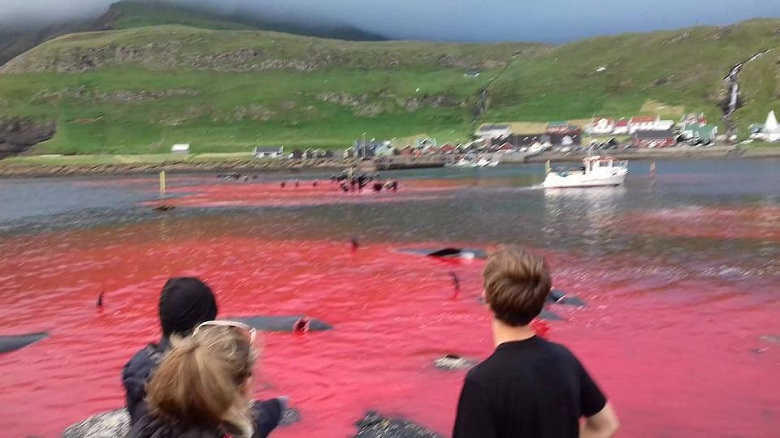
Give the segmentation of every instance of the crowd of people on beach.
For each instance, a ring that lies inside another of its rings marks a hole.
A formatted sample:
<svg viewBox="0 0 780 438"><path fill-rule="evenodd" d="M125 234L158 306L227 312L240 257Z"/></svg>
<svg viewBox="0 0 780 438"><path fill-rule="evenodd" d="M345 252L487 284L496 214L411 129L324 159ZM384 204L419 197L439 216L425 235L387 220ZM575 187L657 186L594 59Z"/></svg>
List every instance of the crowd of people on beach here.
<svg viewBox="0 0 780 438"><path fill-rule="evenodd" d="M551 275L545 259L520 248L510 246L493 253L489 258L483 272L483 299L492 315L492 327L495 349L492 355L467 372L461 392L453 432L454 438L501 437L611 437L618 429L618 420L606 397L578 359L564 346L550 342L535 333L530 323L541 313L551 289ZM148 345L137 352L123 368L122 378L131 425L129 438L189 438L266 437L276 428L288 406L288 398L283 396L263 401L253 401L250 388L258 354L255 329L240 322L217 319L218 310L214 293L208 285L194 277L169 278L162 290L158 307L162 336L159 342Z"/></svg>

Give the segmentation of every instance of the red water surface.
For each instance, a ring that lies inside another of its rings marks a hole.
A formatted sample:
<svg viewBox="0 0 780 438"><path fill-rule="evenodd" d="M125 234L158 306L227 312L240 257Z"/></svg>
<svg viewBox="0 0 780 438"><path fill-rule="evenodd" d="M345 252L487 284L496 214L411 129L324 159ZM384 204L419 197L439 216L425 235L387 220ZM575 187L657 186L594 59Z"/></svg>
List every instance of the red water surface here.
<svg viewBox="0 0 780 438"><path fill-rule="evenodd" d="M345 203L388 202L413 199L420 200L429 199L460 187L462 183L439 179L440 180L405 180L400 182L400 189L396 191L385 191L375 192L368 187L360 191L342 192L338 183L320 180L314 186L314 181L309 180L303 181L296 188L294 180L287 180L283 188L280 181L276 182L213 183L195 185L170 189L167 193L176 197L167 197L164 202L167 205L182 206L213 207L240 206L270 206L315 205ZM144 205L156 205L159 201L144 202Z"/></svg>
<svg viewBox="0 0 780 438"><path fill-rule="evenodd" d="M277 236L241 236L206 217L8 239L0 243L0 335L48 330L52 336L27 348L0 356L0 428L5 436L57 436L64 427L89 415L122 406L121 367L136 350L159 336L156 307L159 291L166 278L173 275L199 275L212 285L217 294L221 316L306 314L334 325L334 331L300 334L266 333L256 392L258 398L287 394L303 416L301 423L275 431L277 437L341 437L356 433L353 425L369 408L414 420L449 436L463 372L439 372L431 361L448 352L482 359L492 351L488 314L478 302L482 261L444 262L394 251L400 244L388 243L367 245L352 253L347 242L323 240L292 240ZM750 278L738 281L682 275L669 278L635 270L629 257L594 259L575 254L546 252L556 273L556 286L582 296L589 304L587 308L553 307L568 321L550 323L549 339L567 344L582 360L613 401L623 424L622 437L778 436L780 347L758 339L763 334L778 334L779 307L775 291L754 291ZM454 299L449 271L459 274L463 291ZM96 310L95 301L101 290L105 290L104 309Z"/></svg>

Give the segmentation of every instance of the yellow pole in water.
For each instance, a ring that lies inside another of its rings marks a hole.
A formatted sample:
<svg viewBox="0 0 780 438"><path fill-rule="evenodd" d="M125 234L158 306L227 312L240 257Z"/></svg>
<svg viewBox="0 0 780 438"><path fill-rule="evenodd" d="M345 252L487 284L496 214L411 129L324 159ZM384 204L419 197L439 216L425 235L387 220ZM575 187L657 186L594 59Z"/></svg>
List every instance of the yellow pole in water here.
<svg viewBox="0 0 780 438"><path fill-rule="evenodd" d="M545 163L545 174L551 173L550 172L551 168L550 167L550 160L547 160Z"/></svg>
<svg viewBox="0 0 780 438"><path fill-rule="evenodd" d="M160 174L159 178L160 192L160 198L162 198L165 196L166 182L166 178L165 171L161 171Z"/></svg>

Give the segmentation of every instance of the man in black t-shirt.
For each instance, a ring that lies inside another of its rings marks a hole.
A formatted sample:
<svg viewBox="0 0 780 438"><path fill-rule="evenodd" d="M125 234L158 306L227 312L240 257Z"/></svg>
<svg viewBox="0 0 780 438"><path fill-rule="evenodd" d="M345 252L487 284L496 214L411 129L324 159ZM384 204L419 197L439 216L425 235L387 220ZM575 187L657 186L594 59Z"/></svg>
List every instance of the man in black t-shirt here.
<svg viewBox="0 0 780 438"><path fill-rule="evenodd" d="M576 357L564 346L549 342L536 336L529 323L540 314L551 288L550 272L545 259L515 247L507 247L490 256L483 273L484 297L493 315L492 321L493 335L496 348L492 355L469 372L465 379L459 402L453 438L527 437L540 438L612 437L618 428L617 417L599 388Z"/></svg>

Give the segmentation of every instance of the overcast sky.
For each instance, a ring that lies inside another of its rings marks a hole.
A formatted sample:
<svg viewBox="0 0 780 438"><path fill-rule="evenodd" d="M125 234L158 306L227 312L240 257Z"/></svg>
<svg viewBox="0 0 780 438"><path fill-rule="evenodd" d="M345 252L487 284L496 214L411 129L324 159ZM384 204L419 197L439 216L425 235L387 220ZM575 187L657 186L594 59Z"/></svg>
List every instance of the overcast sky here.
<svg viewBox="0 0 780 438"><path fill-rule="evenodd" d="M300 0L167 0L187 4L207 4L226 11L242 10L277 18L283 17L308 22L343 22L396 39L416 39L454 41L529 41L564 42L594 35L676 28L702 24L722 25L758 17L780 17L780 0ZM98 16L115 0L0 0L0 28L34 19L47 21L84 16Z"/></svg>

